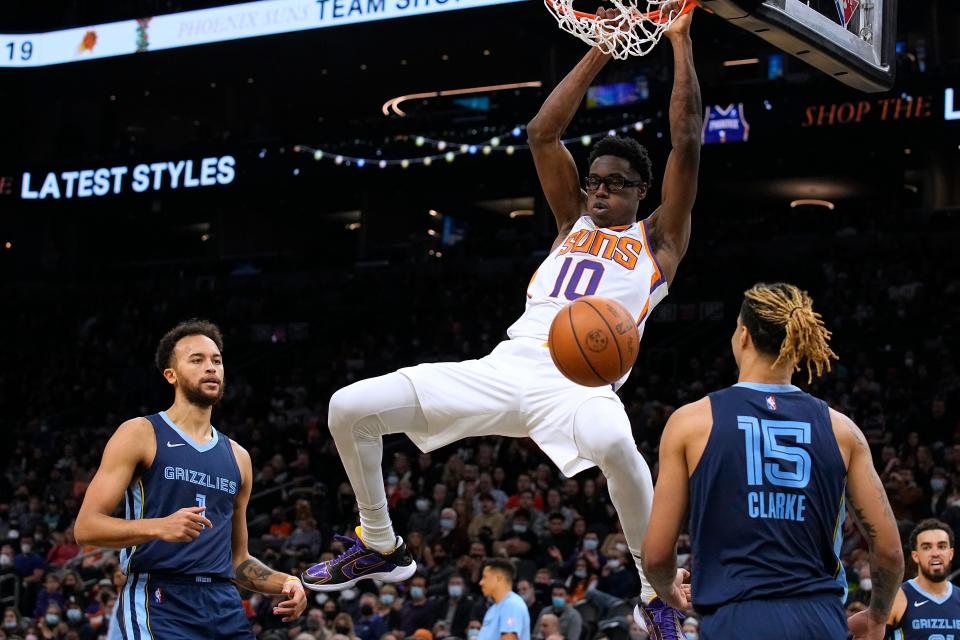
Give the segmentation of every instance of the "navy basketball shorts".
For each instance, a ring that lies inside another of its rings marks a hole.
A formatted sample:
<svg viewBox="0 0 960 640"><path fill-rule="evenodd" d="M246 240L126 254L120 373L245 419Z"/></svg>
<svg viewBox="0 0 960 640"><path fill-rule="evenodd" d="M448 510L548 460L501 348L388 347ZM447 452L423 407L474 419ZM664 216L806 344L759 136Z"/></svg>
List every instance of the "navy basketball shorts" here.
<svg viewBox="0 0 960 640"><path fill-rule="evenodd" d="M117 604L117 618L124 640L255 640L237 589L232 582L220 577L134 573L129 575Z"/></svg>
<svg viewBox="0 0 960 640"><path fill-rule="evenodd" d="M811 640L845 640L849 637L845 613L840 599L833 595L811 597L739 602L724 605L715 611L704 616L700 630L702 640Z"/></svg>

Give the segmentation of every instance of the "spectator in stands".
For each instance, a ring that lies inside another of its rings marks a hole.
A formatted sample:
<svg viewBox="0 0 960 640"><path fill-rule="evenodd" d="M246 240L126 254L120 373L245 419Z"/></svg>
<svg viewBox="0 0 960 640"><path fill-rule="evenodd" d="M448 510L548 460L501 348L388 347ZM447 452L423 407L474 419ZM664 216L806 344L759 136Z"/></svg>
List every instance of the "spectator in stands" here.
<svg viewBox="0 0 960 640"><path fill-rule="evenodd" d="M427 600L426 581L423 576L417 575L410 580L407 600L403 605L399 614L399 626L407 635L411 635L419 628L427 628L432 626L436 617L434 603Z"/></svg>
<svg viewBox="0 0 960 640"><path fill-rule="evenodd" d="M468 593L463 577L455 573L448 580L446 594L438 599L435 608L437 618L446 623L446 627L450 634L461 638L465 636L467 626L470 620L478 616L476 600ZM438 635L435 630L434 635Z"/></svg>
<svg viewBox="0 0 960 640"><path fill-rule="evenodd" d="M415 499L415 505L416 511L412 513L407 521L407 536L405 540L407 542L409 551L409 538L411 533L415 531L420 533L425 538L429 538L435 535L439 527L439 512L432 509L431 500L421 495ZM445 485L436 485L445 489Z"/></svg>
<svg viewBox="0 0 960 640"><path fill-rule="evenodd" d="M348 640L359 640L355 633L353 620L349 614L340 612L333 618L333 630L335 635L332 637L342 636Z"/></svg>
<svg viewBox="0 0 960 640"><path fill-rule="evenodd" d="M505 522L505 518L503 514L498 508L494 497L489 493L483 493L477 497L479 508L468 527L468 535L473 542L482 537L486 540L498 540L502 534Z"/></svg>
<svg viewBox="0 0 960 640"><path fill-rule="evenodd" d="M559 621L558 617L552 612L547 612L540 615L536 622L534 631L532 637L536 640L544 640L556 634L561 635Z"/></svg>
<svg viewBox="0 0 960 640"><path fill-rule="evenodd" d="M81 549L74 536L74 531L72 526L68 526L63 533L54 533L54 538L56 542L51 548L47 554L47 563L53 567L59 568L80 554Z"/></svg>
<svg viewBox="0 0 960 640"><path fill-rule="evenodd" d="M58 574L50 573L45 577L44 589L40 591L36 599L34 610L34 618L41 619L50 604L57 604L58 610L62 611L65 606L65 599L61 589L61 580Z"/></svg>
<svg viewBox="0 0 960 640"><path fill-rule="evenodd" d="M535 628L541 631L540 620L544 615L551 615L556 617L559 625L559 633L565 638L579 640L583 624L581 614L568 603L568 593L566 587L562 582L557 581L552 584L551 604L540 611ZM538 637L545 638L546 635Z"/></svg>
<svg viewBox="0 0 960 640"><path fill-rule="evenodd" d="M533 559L539 551L539 544L536 536L530 529L530 512L525 509L518 509L514 514L510 528L503 533L498 542L494 544L494 554L526 559Z"/></svg>
<svg viewBox="0 0 960 640"><path fill-rule="evenodd" d="M364 593L360 599L360 605L357 614L354 618L354 632L359 640L378 640L387 631L386 622L376 613L376 596L371 593Z"/></svg>
<svg viewBox="0 0 960 640"><path fill-rule="evenodd" d="M468 553L470 542L466 529L459 524L460 518L453 506L442 509L440 516L440 533L429 541L432 547L439 543L443 547L449 556L458 557Z"/></svg>
<svg viewBox="0 0 960 640"><path fill-rule="evenodd" d="M14 607L6 607L4 613L2 627L8 636L21 635L25 632L25 624L19 611Z"/></svg>

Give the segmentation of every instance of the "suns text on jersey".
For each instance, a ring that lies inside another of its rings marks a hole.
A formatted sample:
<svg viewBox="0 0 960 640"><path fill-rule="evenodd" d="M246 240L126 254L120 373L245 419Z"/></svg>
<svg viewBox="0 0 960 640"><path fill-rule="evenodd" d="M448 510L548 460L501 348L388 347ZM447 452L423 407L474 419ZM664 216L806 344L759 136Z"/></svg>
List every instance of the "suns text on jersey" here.
<svg viewBox="0 0 960 640"><path fill-rule="evenodd" d="M621 236L598 229L590 231L584 229L571 234L567 238L560 249L558 255L583 253L611 260L629 270L634 270L643 251L643 244L639 239L627 236Z"/></svg>
<svg viewBox="0 0 960 640"><path fill-rule="evenodd" d="M215 489L231 494L236 494L237 490L237 483L227 478L219 477L213 477L209 474L186 468L170 466L164 467L164 478L168 480L176 480L183 481L197 485Z"/></svg>

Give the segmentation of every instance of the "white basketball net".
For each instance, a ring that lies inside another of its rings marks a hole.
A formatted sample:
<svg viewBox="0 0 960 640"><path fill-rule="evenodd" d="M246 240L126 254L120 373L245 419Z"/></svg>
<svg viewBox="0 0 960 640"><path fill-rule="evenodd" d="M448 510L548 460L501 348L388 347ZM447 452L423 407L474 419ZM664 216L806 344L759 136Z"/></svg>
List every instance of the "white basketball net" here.
<svg viewBox="0 0 960 640"><path fill-rule="evenodd" d="M675 19L681 15L689 0L682 0L679 10L673 0L607 0L620 15L602 20L591 14L585 14L574 9L574 0L543 0L546 6L557 21L560 28L617 59L622 60L632 56L644 56L652 50ZM672 4L672 12L661 16L660 11L666 4ZM646 6L645 11L639 7L638 3Z"/></svg>

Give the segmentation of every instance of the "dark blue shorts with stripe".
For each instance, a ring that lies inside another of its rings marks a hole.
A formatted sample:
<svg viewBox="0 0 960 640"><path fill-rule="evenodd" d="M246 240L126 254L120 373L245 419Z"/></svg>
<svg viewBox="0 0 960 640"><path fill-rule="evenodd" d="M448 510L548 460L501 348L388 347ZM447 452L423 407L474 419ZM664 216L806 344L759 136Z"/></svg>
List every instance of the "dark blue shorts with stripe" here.
<svg viewBox="0 0 960 640"><path fill-rule="evenodd" d="M255 640L237 589L232 582L218 577L134 573L129 575L118 603L117 619L123 640Z"/></svg>

